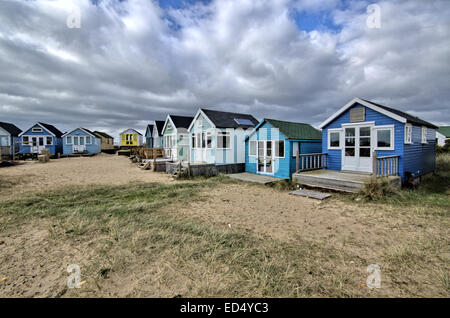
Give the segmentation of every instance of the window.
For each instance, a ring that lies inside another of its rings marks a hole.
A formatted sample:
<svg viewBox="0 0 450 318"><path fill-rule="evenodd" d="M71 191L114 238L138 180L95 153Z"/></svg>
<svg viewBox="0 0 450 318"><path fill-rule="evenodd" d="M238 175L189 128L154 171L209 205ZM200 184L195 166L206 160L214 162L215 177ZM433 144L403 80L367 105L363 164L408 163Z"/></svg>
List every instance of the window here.
<svg viewBox="0 0 450 318"><path fill-rule="evenodd" d="M275 157L278 158L284 158L285 147L285 143L284 140L279 140L275 141Z"/></svg>
<svg viewBox="0 0 450 318"><path fill-rule="evenodd" d="M197 136L196 141L197 147L195 148L201 149L201 133L197 133Z"/></svg>
<svg viewBox="0 0 450 318"><path fill-rule="evenodd" d="M90 136L86 136L86 143L87 145L91 144L91 137Z"/></svg>
<svg viewBox="0 0 450 318"><path fill-rule="evenodd" d="M350 157L354 157L355 155L355 143L356 133L355 128L345 128L345 156Z"/></svg>
<svg viewBox="0 0 450 318"><path fill-rule="evenodd" d="M228 132L218 132L217 137L217 149L230 149L231 145L230 138L230 133Z"/></svg>
<svg viewBox="0 0 450 318"><path fill-rule="evenodd" d="M374 127L376 134L375 133L376 141L376 150L394 150L394 128L395 127L392 126L388 127Z"/></svg>
<svg viewBox="0 0 450 318"><path fill-rule="evenodd" d="M412 144L412 125L410 124L406 124L405 127L405 141L403 141L407 144Z"/></svg>
<svg viewBox="0 0 450 318"><path fill-rule="evenodd" d="M29 137L27 136L23 136L22 139L22 141L24 145L28 145L29 143Z"/></svg>
<svg viewBox="0 0 450 318"><path fill-rule="evenodd" d="M206 141L207 147L208 149L212 149L212 134L208 132L207 135L207 143Z"/></svg>
<svg viewBox="0 0 450 318"><path fill-rule="evenodd" d="M42 132L43 131L42 128L32 128L32 132Z"/></svg>
<svg viewBox="0 0 450 318"><path fill-rule="evenodd" d="M192 135L192 148L195 149L196 147L196 140L194 132Z"/></svg>
<svg viewBox="0 0 450 318"><path fill-rule="evenodd" d="M328 149L340 149L340 130L333 130L329 129L328 132Z"/></svg>
<svg viewBox="0 0 450 318"><path fill-rule="evenodd" d="M239 118L235 118L234 120L238 125L253 126L254 126L253 122L251 120L247 119Z"/></svg>
<svg viewBox="0 0 450 318"><path fill-rule="evenodd" d="M249 150L249 156L256 156L256 141L252 140L254 141L250 141L249 146L250 147Z"/></svg>
<svg viewBox="0 0 450 318"><path fill-rule="evenodd" d="M298 142L292 142L292 156L295 157L296 157L297 153L297 151L300 151L299 146L300 143Z"/></svg>
<svg viewBox="0 0 450 318"><path fill-rule="evenodd" d="M206 148L206 136L204 132L203 131L201 135L202 143L201 148L204 149Z"/></svg>
<svg viewBox="0 0 450 318"><path fill-rule="evenodd" d="M67 136L66 139L66 143L67 145L71 145L72 143L72 137L71 136Z"/></svg>
<svg viewBox="0 0 450 318"><path fill-rule="evenodd" d="M423 143L427 143L427 127L422 127L421 142Z"/></svg>

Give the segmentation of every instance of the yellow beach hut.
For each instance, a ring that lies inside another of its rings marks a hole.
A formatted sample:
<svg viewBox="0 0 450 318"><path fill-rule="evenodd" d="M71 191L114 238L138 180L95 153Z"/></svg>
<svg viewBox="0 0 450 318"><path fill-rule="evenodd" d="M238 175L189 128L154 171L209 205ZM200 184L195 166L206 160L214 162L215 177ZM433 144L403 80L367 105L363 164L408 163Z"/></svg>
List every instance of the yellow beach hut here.
<svg viewBox="0 0 450 318"><path fill-rule="evenodd" d="M121 133L120 136L121 143L121 147L135 147L142 146L143 144L143 138L142 134L135 130L131 128L129 128Z"/></svg>

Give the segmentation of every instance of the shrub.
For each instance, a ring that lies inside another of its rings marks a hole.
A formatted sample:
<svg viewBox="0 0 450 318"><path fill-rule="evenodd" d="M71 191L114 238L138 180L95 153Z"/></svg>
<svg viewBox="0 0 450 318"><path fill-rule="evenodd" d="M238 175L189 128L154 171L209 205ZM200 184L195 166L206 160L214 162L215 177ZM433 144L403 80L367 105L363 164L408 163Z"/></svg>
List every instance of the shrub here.
<svg viewBox="0 0 450 318"><path fill-rule="evenodd" d="M395 193L395 189L389 182L387 178L383 178L381 179L371 179L371 181L365 183L364 188L360 191L359 196L367 200L379 200L383 198L388 195Z"/></svg>

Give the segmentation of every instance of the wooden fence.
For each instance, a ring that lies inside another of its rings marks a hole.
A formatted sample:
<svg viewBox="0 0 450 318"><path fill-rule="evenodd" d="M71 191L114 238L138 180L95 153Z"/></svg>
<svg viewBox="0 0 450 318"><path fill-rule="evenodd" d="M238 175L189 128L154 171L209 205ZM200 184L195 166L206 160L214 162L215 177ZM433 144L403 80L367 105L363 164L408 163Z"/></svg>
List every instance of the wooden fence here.
<svg viewBox="0 0 450 318"><path fill-rule="evenodd" d="M311 170L326 169L327 165L327 154L325 153L299 154L297 150L296 159L296 171L299 172Z"/></svg>
<svg viewBox="0 0 450 318"><path fill-rule="evenodd" d="M398 155L385 156L381 157L377 157L377 153L375 151L373 154L373 174L377 177L394 176L398 176L399 170L399 160L400 156Z"/></svg>
<svg viewBox="0 0 450 318"><path fill-rule="evenodd" d="M148 159L165 158L165 153L163 148L150 148L136 147L130 149L130 153L137 156L142 159Z"/></svg>

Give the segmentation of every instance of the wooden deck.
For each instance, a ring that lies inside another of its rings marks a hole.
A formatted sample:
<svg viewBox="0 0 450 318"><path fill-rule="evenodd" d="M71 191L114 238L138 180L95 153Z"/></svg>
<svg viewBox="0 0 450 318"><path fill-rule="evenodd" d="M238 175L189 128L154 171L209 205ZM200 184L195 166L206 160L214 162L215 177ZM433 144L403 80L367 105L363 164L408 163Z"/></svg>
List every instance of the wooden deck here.
<svg viewBox="0 0 450 318"><path fill-rule="evenodd" d="M228 176L231 178L243 181L255 183L266 184L270 183L284 180L285 179L273 177L244 172L244 173L229 174Z"/></svg>
<svg viewBox="0 0 450 318"><path fill-rule="evenodd" d="M373 174L330 170L322 169L321 170L317 170L295 173L292 176L293 182L307 186L327 189L346 192L358 192L363 188L365 183L370 181ZM401 184L401 178L398 176L389 176L388 179L393 185L400 188Z"/></svg>

